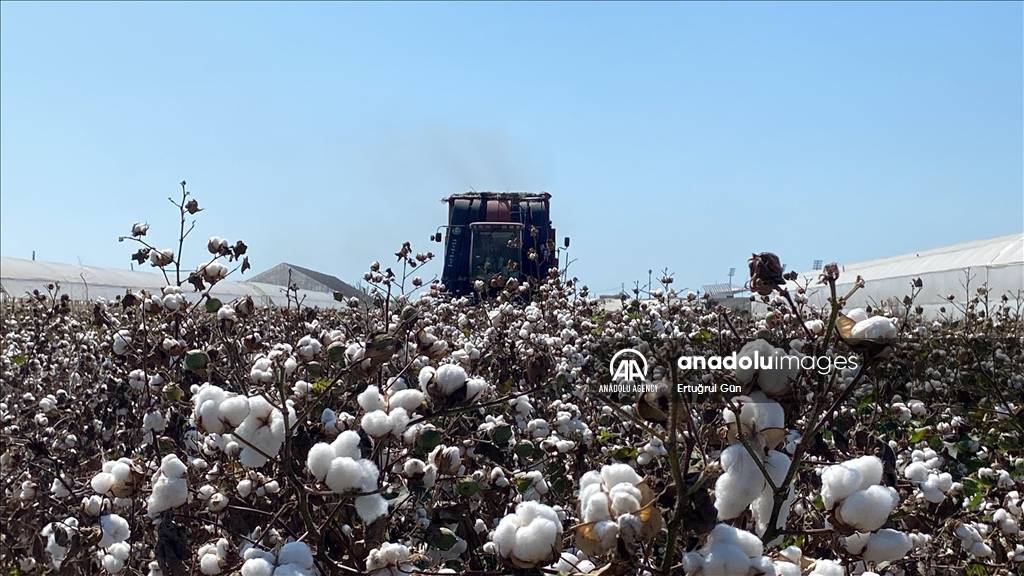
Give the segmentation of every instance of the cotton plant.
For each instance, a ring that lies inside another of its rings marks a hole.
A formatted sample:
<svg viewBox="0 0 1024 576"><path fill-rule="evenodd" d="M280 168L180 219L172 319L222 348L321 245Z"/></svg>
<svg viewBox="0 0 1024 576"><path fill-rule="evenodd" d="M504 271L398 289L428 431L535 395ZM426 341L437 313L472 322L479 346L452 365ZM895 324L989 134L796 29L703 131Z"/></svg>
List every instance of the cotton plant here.
<svg viewBox="0 0 1024 576"><path fill-rule="evenodd" d="M472 403L489 388L487 382L481 378L475 377L471 378L461 366L454 364L444 364L435 369L429 365L420 370L418 377L421 390L434 402L442 405Z"/></svg>
<svg viewBox="0 0 1024 576"><path fill-rule="evenodd" d="M97 545L101 549L97 551L97 556L104 570L109 573L114 574L121 572L125 567L131 553L131 548L127 541L132 536L127 520L116 514L110 514L100 517L101 539Z"/></svg>
<svg viewBox="0 0 1024 576"><path fill-rule="evenodd" d="M404 576L416 573L416 568L412 563L411 558L412 554L409 548L402 544L389 542L385 542L378 547L370 551L365 562L367 576Z"/></svg>
<svg viewBox="0 0 1024 576"><path fill-rule="evenodd" d="M231 542L225 538L221 538L214 542L205 544L199 548L196 555L198 560L199 570L202 574L209 576L214 576L222 573L229 567L229 556L231 553Z"/></svg>
<svg viewBox="0 0 1024 576"><path fill-rule="evenodd" d="M424 393L418 390L410 389L404 389L404 380L396 380L387 391L386 395L381 393L378 387L374 385L369 386L356 398L364 413L360 421L361 428L370 436L377 439L392 435L398 438L402 438L408 428L409 422L414 415L413 412L421 406L424 400Z"/></svg>
<svg viewBox="0 0 1024 576"><path fill-rule="evenodd" d="M45 548L50 558L50 562L55 569L60 570L68 554L72 540L79 531L79 521L74 517L69 517L62 521L49 523L44 526L40 534L46 541Z"/></svg>

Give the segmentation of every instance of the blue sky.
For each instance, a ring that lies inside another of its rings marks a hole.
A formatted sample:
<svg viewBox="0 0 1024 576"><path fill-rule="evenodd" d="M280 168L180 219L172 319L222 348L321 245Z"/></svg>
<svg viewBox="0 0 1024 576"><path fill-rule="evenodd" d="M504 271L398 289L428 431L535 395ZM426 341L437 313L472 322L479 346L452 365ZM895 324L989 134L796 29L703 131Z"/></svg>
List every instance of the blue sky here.
<svg viewBox="0 0 1024 576"><path fill-rule="evenodd" d="M2 255L127 268L133 247L116 241L136 221L149 221L153 241L170 247L178 226L169 202L184 178L203 208L186 262L197 263L211 234L247 241L255 273L285 260L357 281L374 258L386 263L405 239L417 250L442 251L426 239L446 219L442 197L467 190L545 190L553 193L552 218L560 234L572 236L570 271L596 291L614 291L668 267L681 288L726 281L728 268L737 267L739 283L751 252L774 250L791 269L808 270L815 259L848 263L1024 230L1024 3L603 3L527 4L19 3L0 4L0 241ZM426 277L441 273L439 261L423 271Z"/></svg>

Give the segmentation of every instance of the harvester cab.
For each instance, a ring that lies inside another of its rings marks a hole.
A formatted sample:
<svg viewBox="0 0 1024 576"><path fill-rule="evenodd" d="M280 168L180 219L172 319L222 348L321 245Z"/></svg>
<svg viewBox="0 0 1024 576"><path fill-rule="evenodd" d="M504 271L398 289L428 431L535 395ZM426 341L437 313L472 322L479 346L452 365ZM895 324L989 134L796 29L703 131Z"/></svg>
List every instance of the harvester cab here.
<svg viewBox="0 0 1024 576"><path fill-rule="evenodd" d="M551 269L558 270L558 252L555 242L555 229L551 226L549 210L550 193L516 193L472 192L450 196L443 200L449 207L448 224L430 238L437 242L445 241L442 281L449 293L458 296L475 294L474 284L478 280L483 282L487 293L505 287L508 280L533 281L548 277ZM565 237L564 246L568 247L569 239Z"/></svg>

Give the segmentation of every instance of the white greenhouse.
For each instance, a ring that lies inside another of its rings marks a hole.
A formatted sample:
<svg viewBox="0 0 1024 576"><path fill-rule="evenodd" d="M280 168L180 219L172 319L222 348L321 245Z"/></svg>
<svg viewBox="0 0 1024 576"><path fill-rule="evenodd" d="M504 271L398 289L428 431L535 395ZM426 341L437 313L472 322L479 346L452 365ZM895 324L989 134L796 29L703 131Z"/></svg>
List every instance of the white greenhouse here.
<svg viewBox="0 0 1024 576"><path fill-rule="evenodd" d="M61 294L68 294L75 301L87 301L101 298L112 300L129 289L135 292L146 290L152 293L159 293L167 284L163 275L159 273L36 261L5 257L0 260L0 280L4 298L19 298L38 290L44 293L47 283L59 282ZM217 283L211 290L211 295L225 302L251 295L256 305L284 307L288 304L284 287L271 284L226 280ZM339 308L346 305L333 299L333 294L307 290L299 290L298 295L304 306L322 308ZM193 287L186 283L182 288L188 300L198 299L200 293L193 291Z"/></svg>
<svg viewBox="0 0 1024 576"><path fill-rule="evenodd" d="M951 295L961 304L968 298L967 290L973 297L977 288L987 284L990 303L996 303L1004 294L1013 301L1024 297L1024 232L854 264L841 265L837 291L838 296L846 296L859 275L865 282L865 286L853 295L845 308L888 305L899 310L904 297L911 294L911 283L919 277L923 285L915 303L923 308L927 316L959 316L958 312L948 299ZM827 306L828 288L817 283L822 270L799 273L798 281L788 283L791 292L799 286L810 285L807 292L810 305L823 308ZM764 306L759 303L754 306L754 313L763 311Z"/></svg>

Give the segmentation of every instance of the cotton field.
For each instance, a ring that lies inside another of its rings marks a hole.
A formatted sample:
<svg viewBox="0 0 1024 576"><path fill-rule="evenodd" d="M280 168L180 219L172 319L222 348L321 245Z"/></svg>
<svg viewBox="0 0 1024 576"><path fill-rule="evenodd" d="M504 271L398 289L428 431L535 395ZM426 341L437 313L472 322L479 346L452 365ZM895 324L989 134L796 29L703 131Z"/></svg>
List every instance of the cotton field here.
<svg viewBox="0 0 1024 576"><path fill-rule="evenodd" d="M736 315L666 287L640 299L624 298L621 311L603 310L579 280L557 277L532 285L512 282L494 299L449 298L440 285L411 276L428 257L403 249L386 273L374 262L367 275L378 296L375 305L353 299L345 309L323 311L292 302L287 308L261 309L246 299L223 303L202 292L228 275L237 255L227 240L214 238L207 243L212 259L183 279L174 250L141 249L134 257L167 272L168 286L161 294L129 293L119 299L72 307L55 285L4 308L2 344L0 567L6 574L95 574L291 576L310 575L561 574L722 576L1024 574L1024 538L1020 533L1024 484L1024 326L1019 299L973 289L948 303L963 313L956 322L914 313L913 297L928 287L908 280L906 314L844 307L840 293L834 306L814 310L800 292L785 291L777 259L768 253L752 258L750 287L770 309L761 319ZM651 361L643 393L601 392L611 382L610 357L630 347ZM740 368L679 370L676 358L735 354ZM771 360L855 359L841 369L809 371ZM738 387L740 394L685 392L687 386L713 385ZM827 266L819 281L834 288L839 271ZM131 237L143 243L150 227L135 224Z"/></svg>

